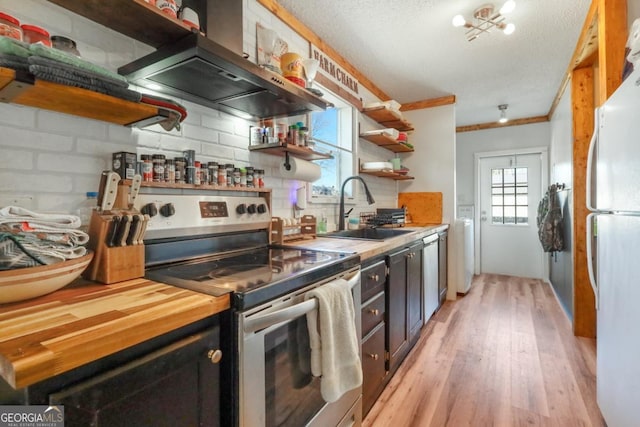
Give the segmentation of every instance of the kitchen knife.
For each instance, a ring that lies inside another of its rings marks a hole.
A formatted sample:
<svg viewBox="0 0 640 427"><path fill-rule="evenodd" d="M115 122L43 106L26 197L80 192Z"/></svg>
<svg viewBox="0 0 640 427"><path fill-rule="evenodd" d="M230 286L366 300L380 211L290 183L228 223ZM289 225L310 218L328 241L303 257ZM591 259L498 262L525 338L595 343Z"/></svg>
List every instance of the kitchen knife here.
<svg viewBox="0 0 640 427"><path fill-rule="evenodd" d="M131 224L126 241L126 245L132 245L137 243L136 238L139 232L141 224L140 219L140 215L135 214L133 215L128 215L133 218Z"/></svg>
<svg viewBox="0 0 640 427"><path fill-rule="evenodd" d="M116 244L117 237L120 227L120 223L121 217L119 216L113 216L111 222L111 224L107 238L107 246L110 247L114 247Z"/></svg>
<svg viewBox="0 0 640 427"><path fill-rule="evenodd" d="M97 196L98 209L102 209L103 201L105 193L105 189L107 181L107 177L110 171L108 170L104 170L101 174L100 181L98 189L98 198Z"/></svg>
<svg viewBox="0 0 640 427"><path fill-rule="evenodd" d="M104 194L101 207L102 211L110 211L113 207L116 199L120 177L118 173L111 171L109 171L107 175L106 184L104 188Z"/></svg>
<svg viewBox="0 0 640 427"><path fill-rule="evenodd" d="M132 221L132 215L123 215L121 221L120 229L117 236L116 241L116 246L126 246L126 242Z"/></svg>
<svg viewBox="0 0 640 427"><path fill-rule="evenodd" d="M143 244L144 238L150 217L147 213L143 215L139 215L141 216L141 225L139 233L137 240L137 244Z"/></svg>
<svg viewBox="0 0 640 427"><path fill-rule="evenodd" d="M139 192L142 180L142 176L139 174L137 174L133 177L130 191L128 205L129 203L129 209L133 209L135 202Z"/></svg>

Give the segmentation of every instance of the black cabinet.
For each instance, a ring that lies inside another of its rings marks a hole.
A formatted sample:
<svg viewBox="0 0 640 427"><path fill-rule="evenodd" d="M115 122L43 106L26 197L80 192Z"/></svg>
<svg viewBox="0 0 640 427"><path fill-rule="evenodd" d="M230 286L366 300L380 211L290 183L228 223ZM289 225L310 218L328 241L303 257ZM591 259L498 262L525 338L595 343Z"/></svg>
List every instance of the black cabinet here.
<svg viewBox="0 0 640 427"><path fill-rule="evenodd" d="M386 376L385 359L386 350L385 341L386 332L385 323L385 286L387 277L385 260L383 259L367 267L363 268L361 273L362 281L361 293L362 301L361 315L362 325L362 359L363 381L363 417L367 414L384 388Z"/></svg>
<svg viewBox="0 0 640 427"><path fill-rule="evenodd" d="M224 389L231 390L233 361L231 348L232 338L230 331L231 315L229 311L193 323L121 351L19 390L14 390L0 378L0 404L65 405L65 426L94 426L98 427L129 426L164 426L179 427L227 425L232 401L231 393L220 393Z"/></svg>
<svg viewBox="0 0 640 427"><path fill-rule="evenodd" d="M408 337L411 348L418 337L423 323L423 309L422 305L424 300L423 296L422 275L422 257L423 243L419 242L409 248L409 252L406 259L407 271L407 317L409 337Z"/></svg>
<svg viewBox="0 0 640 427"><path fill-rule="evenodd" d="M388 368L389 372L393 374L416 341L423 323L422 316L422 279L421 275L422 263L422 241L388 255L389 272L387 296L387 318L388 326L387 330Z"/></svg>
<svg viewBox="0 0 640 427"><path fill-rule="evenodd" d="M107 427L128 426L220 426L220 361L222 357L220 346L219 328L211 328L108 371L69 387L51 394L49 403L65 405L65 426L103 426Z"/></svg>
<svg viewBox="0 0 640 427"><path fill-rule="evenodd" d="M439 298L439 306L446 300L448 285L447 262L447 245L448 235L447 231L439 232L439 244L438 249L439 255L438 259L439 261L439 274L438 278Z"/></svg>

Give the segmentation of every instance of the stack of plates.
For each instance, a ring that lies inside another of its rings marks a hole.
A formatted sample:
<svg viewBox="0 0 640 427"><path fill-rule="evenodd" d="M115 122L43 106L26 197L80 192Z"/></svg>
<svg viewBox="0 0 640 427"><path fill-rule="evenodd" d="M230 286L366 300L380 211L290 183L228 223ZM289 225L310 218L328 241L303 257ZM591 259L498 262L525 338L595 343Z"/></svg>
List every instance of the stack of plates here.
<svg viewBox="0 0 640 427"><path fill-rule="evenodd" d="M393 166L391 162L364 162L361 166L362 171L363 170L372 171L393 170Z"/></svg>

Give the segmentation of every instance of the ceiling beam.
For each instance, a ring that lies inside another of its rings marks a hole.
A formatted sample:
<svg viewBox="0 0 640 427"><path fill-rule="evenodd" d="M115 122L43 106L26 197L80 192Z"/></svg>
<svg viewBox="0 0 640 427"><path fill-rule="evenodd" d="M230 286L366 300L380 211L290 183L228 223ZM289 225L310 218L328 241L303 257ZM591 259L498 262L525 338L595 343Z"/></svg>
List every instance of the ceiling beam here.
<svg viewBox="0 0 640 427"><path fill-rule="evenodd" d="M437 107L446 105L455 104L456 100L456 95L451 95L438 98L430 99L408 103L402 104L400 111L407 111L423 109Z"/></svg>
<svg viewBox="0 0 640 427"><path fill-rule="evenodd" d="M598 46L598 6L599 0L592 0L591 4L586 17L572 57L565 72L561 83L548 113L548 117L552 117L569 83L574 69L585 67L594 63L597 56Z"/></svg>
<svg viewBox="0 0 640 427"><path fill-rule="evenodd" d="M456 132L459 133L473 131L482 130L515 126L538 123L545 122L549 121L549 116L545 115L541 116L526 118L516 119L512 119L506 122L507 123L491 122L478 124L463 126L456 127Z"/></svg>
<svg viewBox="0 0 640 427"><path fill-rule="evenodd" d="M306 40L316 46L330 57L350 74L355 77L358 82L382 101L386 101L392 99L387 94L351 64L335 50L288 11L284 8L275 0L257 0L260 4L266 8L284 23Z"/></svg>

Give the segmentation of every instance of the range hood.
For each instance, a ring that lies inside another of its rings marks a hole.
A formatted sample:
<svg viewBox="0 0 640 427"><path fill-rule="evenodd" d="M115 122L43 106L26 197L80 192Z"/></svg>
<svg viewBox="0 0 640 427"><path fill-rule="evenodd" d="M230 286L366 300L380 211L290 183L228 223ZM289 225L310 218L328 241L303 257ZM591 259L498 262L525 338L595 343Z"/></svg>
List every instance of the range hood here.
<svg viewBox="0 0 640 427"><path fill-rule="evenodd" d="M332 106L328 102L275 73L260 67L223 46L199 34L193 33L174 43L161 47L154 52L133 62L119 68L118 72L128 78L131 83L144 87L156 84L154 90L229 113L242 118L255 120L263 118L297 115L313 111L320 111Z"/></svg>

